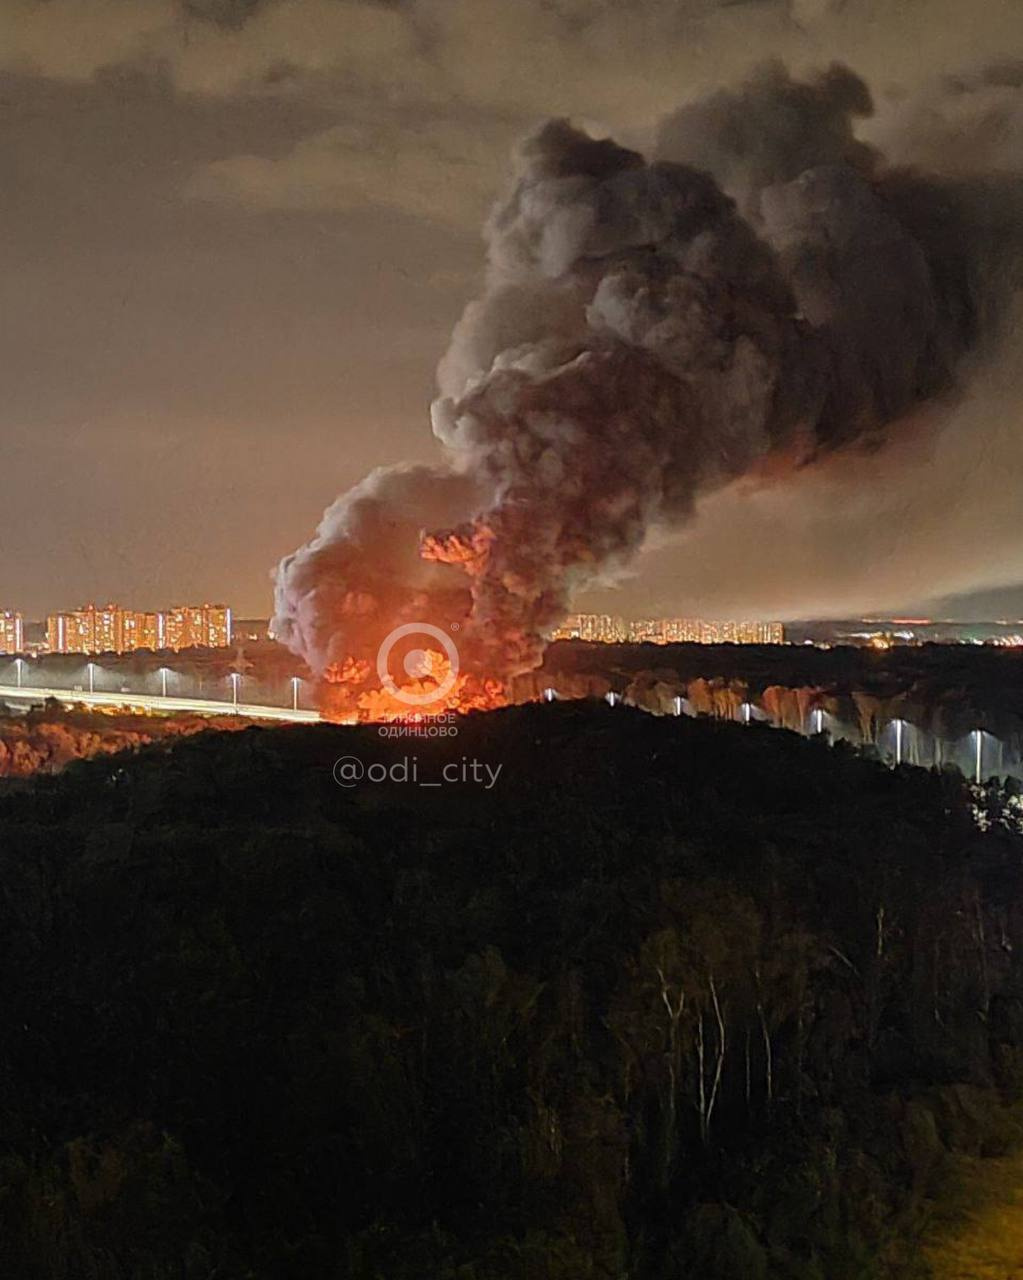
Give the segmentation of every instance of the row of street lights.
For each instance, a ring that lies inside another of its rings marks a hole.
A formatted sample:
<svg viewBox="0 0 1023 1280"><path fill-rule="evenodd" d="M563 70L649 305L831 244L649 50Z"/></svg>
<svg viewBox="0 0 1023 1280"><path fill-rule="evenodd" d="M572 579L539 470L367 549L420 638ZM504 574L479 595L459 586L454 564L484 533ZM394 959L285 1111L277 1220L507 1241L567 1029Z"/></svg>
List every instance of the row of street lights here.
<svg viewBox="0 0 1023 1280"><path fill-rule="evenodd" d="M984 748L985 730L978 728L971 731L969 736L973 739L974 751L974 779L978 786L983 780ZM904 761L904 735L908 722L900 718L894 718L890 723L894 731L894 764L899 767ZM823 726L824 710L816 707L813 712L814 722L814 732L821 733Z"/></svg>
<svg viewBox="0 0 1023 1280"><path fill-rule="evenodd" d="M979 785L982 780L984 730L977 729L971 732L975 742L975 780ZM903 746L905 721L896 717L892 722L895 732L895 765L903 764ZM302 679L293 675L290 679L292 710L298 711ZM812 732L819 734L823 731L825 711L818 707L811 711ZM232 706L238 707L241 672L230 672L232 691ZM14 661L16 672L16 688L24 688L23 677L26 661L18 656ZM173 673L165 666L157 670L161 680L161 697L168 698L168 676ZM86 666L89 694L95 694L95 674L98 665L90 661ZM740 711L742 723L751 724L753 707L751 703L743 702ZM552 687L544 690L544 700L548 702L554 701L558 695ZM675 698L675 715L683 714L683 700L680 696ZM610 693L606 697L612 706L619 700L617 695Z"/></svg>
<svg viewBox="0 0 1023 1280"><path fill-rule="evenodd" d="M984 757L984 731L978 728L970 732L974 747L974 779L979 786L983 779ZM904 735L907 722L896 717L891 723L894 729L895 740L894 763L897 767L904 762ZM820 734L824 730L826 713L823 708L815 707L810 712L811 733ZM741 704L739 712L741 722L748 725L753 721L753 703L746 701ZM674 711L677 716L685 713L685 700L680 696L676 696L674 703Z"/></svg>
<svg viewBox="0 0 1023 1280"><path fill-rule="evenodd" d="M300 693L303 682L300 676L292 676L289 680L291 695L291 707L295 712L299 710ZM230 673L231 691L231 702L234 707L239 706L239 696L242 677L241 673L235 671ZM25 669L28 664L24 658L16 657L14 661L16 680L16 688L20 690L26 687L24 676ZM89 695L95 694L96 672L103 669L97 664L90 661L85 666ZM160 692L163 699L168 697L168 677L175 673L164 665L157 672L160 678Z"/></svg>

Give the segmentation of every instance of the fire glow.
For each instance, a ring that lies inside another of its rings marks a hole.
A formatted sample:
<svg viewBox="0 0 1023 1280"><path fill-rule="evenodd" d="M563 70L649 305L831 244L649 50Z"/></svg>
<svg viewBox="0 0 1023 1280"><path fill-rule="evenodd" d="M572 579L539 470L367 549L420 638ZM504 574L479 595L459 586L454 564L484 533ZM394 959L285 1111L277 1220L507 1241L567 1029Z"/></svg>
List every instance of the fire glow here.
<svg viewBox="0 0 1023 1280"><path fill-rule="evenodd" d="M320 697L321 714L327 719L342 721L384 722L409 720L411 711L430 717L449 712L463 713L496 709L508 703L501 681L481 678L460 670L451 680L452 666L447 657L433 649L421 648L408 651L423 658L401 680L395 679L396 693L376 685L367 686L371 675L370 664L347 661L328 667L324 674Z"/></svg>

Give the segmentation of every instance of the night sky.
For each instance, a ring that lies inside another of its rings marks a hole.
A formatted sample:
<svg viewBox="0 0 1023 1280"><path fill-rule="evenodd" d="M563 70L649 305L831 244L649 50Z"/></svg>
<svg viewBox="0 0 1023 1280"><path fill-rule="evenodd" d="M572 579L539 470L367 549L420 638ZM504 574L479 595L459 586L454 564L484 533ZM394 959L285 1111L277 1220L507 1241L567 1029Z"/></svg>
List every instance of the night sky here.
<svg viewBox="0 0 1023 1280"><path fill-rule="evenodd" d="M895 158L966 172L978 147L955 148L966 121L998 173L1023 170L1023 77L1004 76L952 96L948 81L1023 54L1023 8L1017 1L765 0L643 0L630 6L595 0L355 3L340 0L0 0L0 439L0 604L31 616L93 598L150 608L182 599L222 598L242 614L268 614L273 564L309 536L326 504L376 465L437 457L428 419L436 365L464 303L477 292L484 262L480 226L503 183L514 142L549 115L569 115L584 128L645 148L664 114L778 54L796 71L843 59L870 83L877 110L863 132ZM621 612L807 614L918 606L943 596L943 612L1023 615L1023 441L1018 353L1009 346L979 376L982 389L892 473L874 457L755 495L728 492L702 506L694 526L644 558L625 585L582 601Z"/></svg>

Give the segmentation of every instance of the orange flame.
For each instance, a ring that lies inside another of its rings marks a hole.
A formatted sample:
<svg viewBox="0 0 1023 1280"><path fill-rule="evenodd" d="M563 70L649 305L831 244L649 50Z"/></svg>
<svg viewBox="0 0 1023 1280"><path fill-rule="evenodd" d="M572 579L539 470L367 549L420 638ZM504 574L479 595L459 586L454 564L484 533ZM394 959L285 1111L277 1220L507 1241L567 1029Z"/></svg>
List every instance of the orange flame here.
<svg viewBox="0 0 1023 1280"><path fill-rule="evenodd" d="M423 559L447 564L460 565L470 577L478 576L485 568L494 538L493 532L483 524L469 524L442 532L425 534L421 537L419 552Z"/></svg>
<svg viewBox="0 0 1023 1280"><path fill-rule="evenodd" d="M320 708L323 718L346 721L356 720L374 722L424 719L454 711L487 710L507 705L508 698L501 681L459 671L453 678L448 657L431 649L423 649L420 661L423 669L412 672L403 683L382 688L376 682L376 672L369 660L347 657L326 669L320 688ZM447 530L421 534L419 553L424 560L459 566L472 578L485 571L495 533L484 524L475 521Z"/></svg>
<svg viewBox="0 0 1023 1280"><path fill-rule="evenodd" d="M347 656L342 662L332 664L325 670L323 678L326 683L334 685L346 685L353 686L363 684L369 677L372 670L371 664L365 660L357 660Z"/></svg>
<svg viewBox="0 0 1023 1280"><path fill-rule="evenodd" d="M380 688L361 688L370 674L370 664L347 659L327 670L321 690L321 713L327 720L376 722L424 720L449 712L463 713L474 710L490 710L507 704L507 696L501 682L460 672L445 690L452 672L447 657L428 649L424 654L424 671L391 690Z"/></svg>

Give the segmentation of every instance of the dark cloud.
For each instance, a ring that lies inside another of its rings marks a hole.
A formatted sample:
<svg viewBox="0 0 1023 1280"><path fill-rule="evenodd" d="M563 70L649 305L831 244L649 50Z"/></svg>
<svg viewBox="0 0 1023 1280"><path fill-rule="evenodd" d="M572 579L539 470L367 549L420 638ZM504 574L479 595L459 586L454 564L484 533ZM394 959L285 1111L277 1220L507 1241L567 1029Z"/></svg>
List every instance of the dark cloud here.
<svg viewBox="0 0 1023 1280"><path fill-rule="evenodd" d="M854 135L857 121L873 114L873 102L866 82L847 67L837 63L806 81L795 80L781 61L771 61L757 69L741 91L723 89L673 111L657 128L656 154L667 159L680 160L713 173L720 184L755 217L761 214L755 200L766 188L793 180L806 171L828 165L839 165L870 176L877 164L877 153Z"/></svg>

